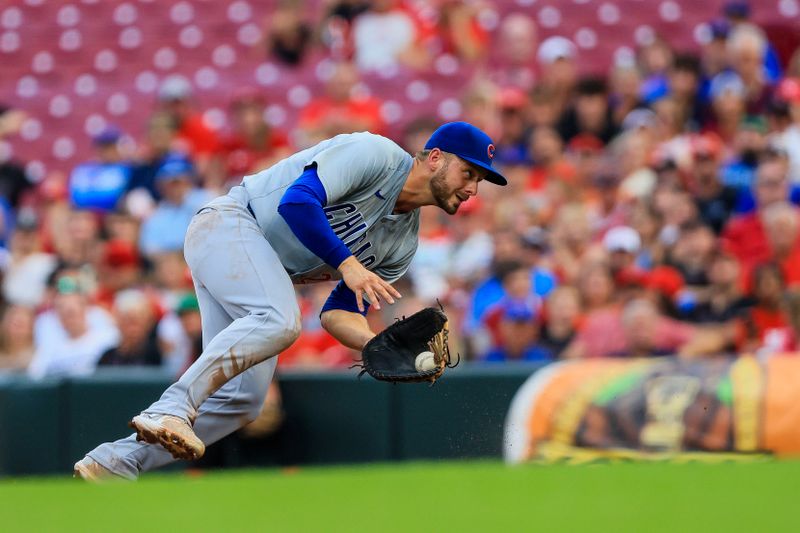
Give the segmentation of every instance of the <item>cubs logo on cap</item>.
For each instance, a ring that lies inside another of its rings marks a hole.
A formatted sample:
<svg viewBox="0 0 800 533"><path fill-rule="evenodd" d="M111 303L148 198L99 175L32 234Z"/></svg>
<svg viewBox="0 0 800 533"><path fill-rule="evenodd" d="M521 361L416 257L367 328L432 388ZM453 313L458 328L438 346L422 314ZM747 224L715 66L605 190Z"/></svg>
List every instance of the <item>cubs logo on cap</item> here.
<svg viewBox="0 0 800 533"><path fill-rule="evenodd" d="M485 180L503 186L507 184L507 179L492 167L492 162L495 152L495 147L490 137L484 132L475 126L465 122L451 122L440 126L431 136L424 148L428 150L438 148L444 152L451 153L470 163L486 170L487 174Z"/></svg>

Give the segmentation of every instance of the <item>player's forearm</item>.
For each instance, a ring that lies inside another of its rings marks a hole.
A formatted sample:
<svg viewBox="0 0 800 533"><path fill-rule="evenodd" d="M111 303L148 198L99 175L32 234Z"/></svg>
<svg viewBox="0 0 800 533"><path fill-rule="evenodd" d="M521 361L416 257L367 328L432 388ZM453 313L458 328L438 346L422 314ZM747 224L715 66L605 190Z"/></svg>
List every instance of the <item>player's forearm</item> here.
<svg viewBox="0 0 800 533"><path fill-rule="evenodd" d="M356 350L361 351L366 343L375 336L375 333L371 330L365 317L360 314L342 310L336 309L323 312L320 318L322 326L335 338L343 345Z"/></svg>

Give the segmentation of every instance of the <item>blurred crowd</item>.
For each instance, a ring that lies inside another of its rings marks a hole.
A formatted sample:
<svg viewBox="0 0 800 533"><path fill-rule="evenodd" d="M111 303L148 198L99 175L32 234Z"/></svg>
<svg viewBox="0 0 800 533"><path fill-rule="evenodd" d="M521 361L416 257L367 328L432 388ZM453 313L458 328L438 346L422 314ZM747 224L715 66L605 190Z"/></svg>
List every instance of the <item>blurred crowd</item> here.
<svg viewBox="0 0 800 533"><path fill-rule="evenodd" d="M138 139L110 124L93 136L94 157L73 168L54 169L39 183L27 178L23 164L9 159L0 165L0 269L2 273L2 314L0 318L0 371L25 372L34 378L89 374L99 366L157 365L178 376L202 351L201 321L191 279L182 254L183 238L191 217L205 202L285 156L337 133L366 130L389 135L413 155L442 121L429 116L408 117L401 132L388 129L380 96L363 91L362 76L387 69L425 70L440 57L456 57L477 67L458 95L462 119L481 127L497 141L495 161L510 179L505 189L486 185L451 218L435 208L423 208L418 252L407 275L397 283L403 302L368 314L375 330L426 305L443 305L450 317L452 349L476 364L620 356L752 354L762 357L798 349L800 339L800 175L800 51L780 59L763 30L751 20L748 2L726 2L719 18L709 22L706 43L690 49L655 34L629 57L619 55L602 75L578 70L578 47L564 36L539 39L536 21L524 13L509 13L492 32L482 24L480 3L340 0L328 3L321 19L311 23L298 2L281 2L265 26L261 52L301 71L309 54L323 52L333 59L324 86L285 130L268 122L269 94L243 86L228 98L226 128L214 128L193 97L193 82L179 75L166 76L150 109L140 110L147 134ZM304 325L302 336L280 359L280 368L348 367L357 355L336 343L320 326L318 315L331 284L297 287ZM0 108L0 137L13 144L26 110Z"/></svg>

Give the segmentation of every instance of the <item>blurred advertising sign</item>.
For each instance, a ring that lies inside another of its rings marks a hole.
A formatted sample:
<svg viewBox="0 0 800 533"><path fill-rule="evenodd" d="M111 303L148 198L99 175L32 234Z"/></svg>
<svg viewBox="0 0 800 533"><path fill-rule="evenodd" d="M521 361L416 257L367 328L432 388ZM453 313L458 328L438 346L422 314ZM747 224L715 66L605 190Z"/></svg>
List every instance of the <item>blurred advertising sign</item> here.
<svg viewBox="0 0 800 533"><path fill-rule="evenodd" d="M545 368L530 377L516 394L506 420L503 455L508 462L517 463L532 460L591 460L603 458L654 458L693 457L710 459L743 458L765 454L800 456L800 358L794 354L786 354L763 361L750 357L687 360L671 357L638 360L610 359L562 362Z"/></svg>

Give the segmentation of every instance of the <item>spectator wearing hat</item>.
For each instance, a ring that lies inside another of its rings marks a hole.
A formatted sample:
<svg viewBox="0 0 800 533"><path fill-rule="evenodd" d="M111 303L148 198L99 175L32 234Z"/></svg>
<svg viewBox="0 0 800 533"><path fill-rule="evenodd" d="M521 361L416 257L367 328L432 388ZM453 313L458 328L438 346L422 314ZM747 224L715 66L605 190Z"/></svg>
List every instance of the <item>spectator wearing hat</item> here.
<svg viewBox="0 0 800 533"><path fill-rule="evenodd" d="M709 85L709 80L728 68L728 60L726 48L727 37L730 31L730 24L725 18L715 18L707 23L709 34L709 39L702 44L701 53L701 66L704 79L701 88L701 92L702 100L707 103L708 99Z"/></svg>
<svg viewBox="0 0 800 533"><path fill-rule="evenodd" d="M729 32L734 31L743 26L752 26L751 19L751 8L749 0L730 0L725 3L722 8L722 13L729 27ZM767 80L772 83L780 79L782 74L781 63L777 53L773 46L766 39L764 35L765 48L761 57L761 64Z"/></svg>
<svg viewBox="0 0 800 533"><path fill-rule="evenodd" d="M119 331L119 340L117 345L105 351L99 361L97 366L159 366L162 362L162 356L156 333L156 316L151 301L143 291L135 289L126 289L115 294L112 312Z"/></svg>
<svg viewBox="0 0 800 533"><path fill-rule="evenodd" d="M766 123L762 116L745 116L740 124L734 139L734 148L736 152L733 158L723 165L720 171L721 179L724 184L737 189L739 194L737 199L736 212L741 213L749 212L755 208L755 201L752 189L756 180L756 175L760 159L767 147Z"/></svg>
<svg viewBox="0 0 800 533"><path fill-rule="evenodd" d="M154 113L149 117L146 134L142 149L134 165L128 191L127 205L130 211L139 218L149 215L154 203L161 199L161 195L155 183L155 176L168 158L172 157L181 144L178 138L178 121L171 113L161 110Z"/></svg>
<svg viewBox="0 0 800 533"><path fill-rule="evenodd" d="M722 148L720 140L714 134L706 133L691 137L691 163L688 174L688 187L695 201L701 220L712 228L715 234L719 234L724 226L735 210L739 193L736 188L722 183L719 173Z"/></svg>
<svg viewBox="0 0 800 533"><path fill-rule="evenodd" d="M573 42L562 36L551 36L541 42L537 51L537 60L541 73L541 80L539 84L547 90L552 101L553 109L557 116L561 116L565 111L574 94L578 77L577 58L578 50Z"/></svg>
<svg viewBox="0 0 800 533"><path fill-rule="evenodd" d="M182 250L184 238L191 219L198 210L213 197L208 191L196 188L194 183L195 173L193 165L184 158L177 156L167 160L156 175L156 181L162 197L154 212L141 226L140 249L147 256L162 252Z"/></svg>
<svg viewBox="0 0 800 533"><path fill-rule="evenodd" d="M13 304L22 305L34 308L40 305L43 301L47 279L56 266L57 260L55 256L43 251L39 234L39 224L35 213L29 208L24 208L19 211L10 242L8 263L5 267L2 286L5 301Z"/></svg>
<svg viewBox="0 0 800 533"><path fill-rule="evenodd" d="M498 164L506 166L523 165L530 163L530 156L528 152L528 140L530 133L526 116L528 109L528 99L525 92L515 87L510 87L499 90L498 98L501 136L498 138L494 160Z"/></svg>
<svg viewBox="0 0 800 533"><path fill-rule="evenodd" d="M608 264L612 275L617 283L622 275L638 277L644 275L644 271L637 266L636 260L641 248L641 239L637 231L628 226L618 226L610 229L604 236L602 243L604 248L608 255Z"/></svg>
<svg viewBox="0 0 800 533"><path fill-rule="evenodd" d="M536 312L528 306L511 302L505 302L497 308L498 315L496 328L498 340L496 345L481 359L486 363L501 363L513 361L538 361L547 362L552 361L552 354L538 345L538 325L536 321Z"/></svg>
<svg viewBox="0 0 800 533"><path fill-rule="evenodd" d="M69 193L72 205L79 209L85 209L105 213L114 209L122 196L128 188L131 177L132 169L130 162L126 161L119 148L119 142L122 135L121 131L113 126L108 126L92 138L92 143L96 151L96 160L83 163L76 166L71 173L69 180Z"/></svg>
<svg viewBox="0 0 800 533"><path fill-rule="evenodd" d="M228 177L239 179L245 175L254 173L267 167L290 154L290 146L288 138L284 132L269 125L264 118L266 102L262 94L254 89L248 88L237 91L233 98L229 107L233 126L232 131L222 140L222 152Z"/></svg>
<svg viewBox="0 0 800 533"><path fill-rule="evenodd" d="M749 114L759 114L764 112L773 90L772 84L764 68L764 61L767 51L767 41L764 32L756 26L748 23L742 23L734 26L729 34L726 45L729 63L742 80L745 88L746 109Z"/></svg>
<svg viewBox="0 0 800 533"><path fill-rule="evenodd" d="M518 269L525 269L530 277L529 284L532 294L540 298L545 297L557 284L556 276L544 265L544 257L549 248L548 237L541 228L531 228L521 236L509 230L494 232L494 253L490 270L490 276L478 283L472 291L469 316L466 327L469 331L478 325L491 307L507 296L502 280Z"/></svg>
<svg viewBox="0 0 800 533"><path fill-rule="evenodd" d="M162 83L158 91L158 109L168 114L177 128L177 139L182 143L182 147L200 167L201 171L204 171L209 159L219 151L219 139L216 132L206 124L201 113L194 110L193 93L191 82L183 76L178 74L174 74L167 77Z"/></svg>
<svg viewBox="0 0 800 533"><path fill-rule="evenodd" d="M54 309L40 314L35 321L34 332L36 351L28 370L28 376L38 379L46 377L81 376L92 373L103 353L118 342L119 332L111 316L105 311L89 303L85 287L79 279L70 275L62 275L55 279Z"/></svg>
<svg viewBox="0 0 800 533"><path fill-rule="evenodd" d="M533 293L529 269L520 262L508 264L500 280L505 295L488 309L483 321L491 335L493 347L483 359L488 362L498 362L510 360L542 360L547 355L535 347L538 336L538 326L536 319L541 307L541 299Z"/></svg>
<svg viewBox="0 0 800 533"><path fill-rule="evenodd" d="M133 289L142 283L142 262L136 245L128 241L115 239L108 241L104 244L102 253L97 265L98 288L94 296L95 302L109 310L113 308L116 295L121 291Z"/></svg>
<svg viewBox="0 0 800 533"><path fill-rule="evenodd" d="M189 339L191 348L189 360L186 365L189 366L202 352L202 331L199 306L196 296L192 293L187 293L185 297L180 300L175 308L175 312L178 316L185 332Z"/></svg>
<svg viewBox="0 0 800 533"><path fill-rule="evenodd" d="M746 115L746 90L744 84L738 75L729 71L723 71L712 78L709 84L708 94L711 105L711 116L706 119L706 130L715 133L727 144L732 142L738 132L740 124Z"/></svg>

